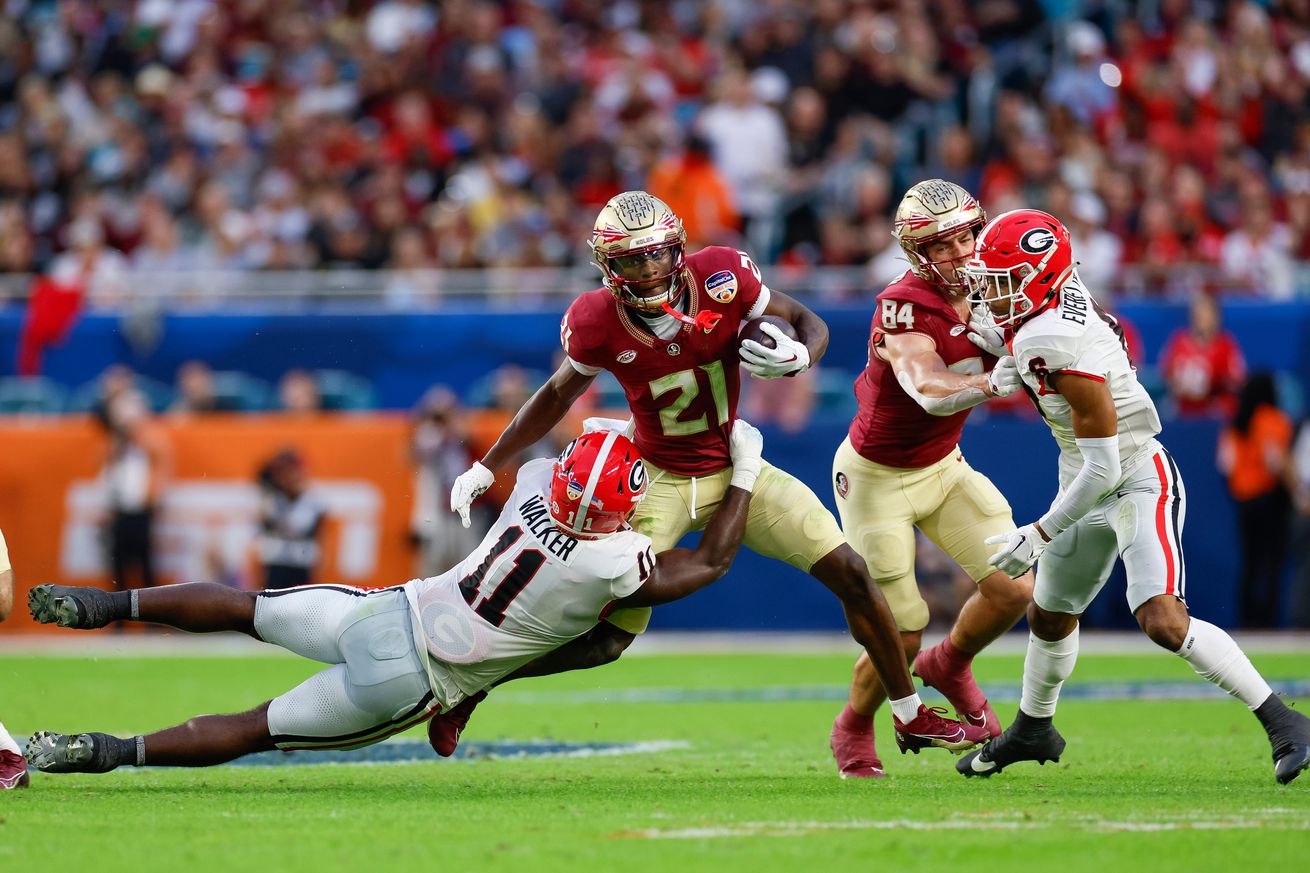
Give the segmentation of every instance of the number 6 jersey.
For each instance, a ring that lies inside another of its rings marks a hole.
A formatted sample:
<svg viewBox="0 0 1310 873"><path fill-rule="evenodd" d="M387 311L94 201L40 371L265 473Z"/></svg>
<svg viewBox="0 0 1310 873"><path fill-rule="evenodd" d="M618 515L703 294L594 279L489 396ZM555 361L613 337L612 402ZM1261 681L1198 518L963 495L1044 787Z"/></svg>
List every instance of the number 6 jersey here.
<svg viewBox="0 0 1310 873"><path fill-rule="evenodd" d="M621 384L635 421L634 441L646 463L681 476L704 476L730 466L727 425L735 418L740 386L738 329L743 321L762 315L770 296L757 267L745 253L727 247L708 247L688 257L682 279L686 286L680 307L692 319L708 311L721 317L711 330L681 323L670 339L659 338L643 327L641 317L630 311L603 288L585 292L571 304L561 323L561 342L568 357L578 371L591 376L608 369Z"/></svg>
<svg viewBox="0 0 1310 873"><path fill-rule="evenodd" d="M1061 487L1068 485L1082 467L1083 459L1076 442L1069 403L1047 383L1052 374L1069 373L1105 383L1110 391L1118 420L1118 443L1124 479L1158 448L1154 438L1161 430L1161 423L1150 395L1138 381L1119 322L1097 304L1074 274L1067 279L1054 306L1020 324L1010 344L1025 388L1046 421L1060 448L1059 470Z"/></svg>
<svg viewBox="0 0 1310 873"><path fill-rule="evenodd" d="M654 560L649 537L628 529L593 540L574 538L553 525L547 502L554 459L538 459L521 467L515 489L500 516L476 550L444 575L411 581L404 586L413 614L417 643L425 649L434 692L446 709L528 662L587 632L599 621L612 602L634 593L651 573Z"/></svg>

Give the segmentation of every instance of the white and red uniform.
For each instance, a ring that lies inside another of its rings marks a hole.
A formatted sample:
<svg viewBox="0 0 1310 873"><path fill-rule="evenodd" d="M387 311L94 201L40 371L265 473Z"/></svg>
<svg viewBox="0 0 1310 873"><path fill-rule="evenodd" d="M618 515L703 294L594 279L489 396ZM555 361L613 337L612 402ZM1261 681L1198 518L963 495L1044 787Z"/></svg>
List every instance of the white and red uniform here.
<svg viewBox="0 0 1310 873"><path fill-rule="evenodd" d="M283 750L354 748L375 743L450 708L528 662L588 631L602 619L611 603L636 591L654 568L650 538L626 529L595 540L575 539L556 528L546 505L554 459L539 459L524 465L505 510L477 549L448 573L384 589L368 590L336 585L313 585L258 593L253 626L261 639L330 666L270 702L268 724L274 743Z"/></svg>
<svg viewBox="0 0 1310 873"><path fill-rule="evenodd" d="M411 581L404 586L414 616L417 640L424 647L437 700L445 710L532 660L587 632L603 618L612 602L636 592L654 567L650 538L628 528L597 539L577 539L556 527L549 514L550 477L555 459L536 459L523 466L507 506L479 546L457 566L437 577Z"/></svg>
<svg viewBox="0 0 1310 873"><path fill-rule="evenodd" d="M1074 274L1067 280L1053 306L1019 325L1011 344L1026 389L1046 421L1060 447L1059 476L1061 489L1067 488L1083 467L1083 458L1075 440L1070 405L1048 385L1051 374L1068 373L1105 382L1116 408L1121 477L1089 512L1052 541L1039 560L1034 600L1045 610L1080 615L1092 601L1110 574L1116 555L1122 555L1128 575L1128 601L1132 610L1159 593L1184 596L1185 578L1181 541L1186 505L1184 485L1172 457L1155 438L1162 428L1154 403L1137 378L1116 320L1102 310Z"/></svg>

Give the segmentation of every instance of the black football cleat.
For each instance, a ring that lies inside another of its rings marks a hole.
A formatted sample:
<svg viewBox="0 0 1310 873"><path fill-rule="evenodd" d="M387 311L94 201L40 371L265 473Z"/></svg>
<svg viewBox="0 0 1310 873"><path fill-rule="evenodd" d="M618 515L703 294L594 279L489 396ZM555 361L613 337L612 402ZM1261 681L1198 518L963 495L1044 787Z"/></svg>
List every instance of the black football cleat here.
<svg viewBox="0 0 1310 873"><path fill-rule="evenodd" d="M119 766L113 747L113 738L101 733L87 733L67 735L42 730L32 735L27 742L25 757L28 764L39 771L53 773L102 773L111 771Z"/></svg>
<svg viewBox="0 0 1310 873"><path fill-rule="evenodd" d="M1289 708L1279 716L1275 723L1266 728L1272 749L1276 781L1281 784L1288 784L1298 777L1300 773L1310 767L1310 717Z"/></svg>
<svg viewBox="0 0 1310 873"><path fill-rule="evenodd" d="M42 584L31 589L28 596L28 606L33 619L40 623L75 629L94 629L104 627L113 620L111 594L96 588L47 584Z"/></svg>
<svg viewBox="0 0 1310 873"><path fill-rule="evenodd" d="M1020 711L1015 720L1000 736L990 741L981 749L970 753L956 763L956 770L966 777L982 776L987 777L999 772L1009 765L1023 761L1036 761L1039 765L1049 761L1058 763L1066 743L1049 719L1042 720L1034 719Z"/></svg>

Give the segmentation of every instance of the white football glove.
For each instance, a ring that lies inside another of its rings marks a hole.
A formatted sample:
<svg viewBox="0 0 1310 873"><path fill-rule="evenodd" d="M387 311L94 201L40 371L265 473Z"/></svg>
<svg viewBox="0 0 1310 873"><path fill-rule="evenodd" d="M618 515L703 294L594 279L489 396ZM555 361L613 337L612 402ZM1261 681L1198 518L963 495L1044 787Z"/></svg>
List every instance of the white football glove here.
<svg viewBox="0 0 1310 873"><path fill-rule="evenodd" d="M1029 524L1007 534L1000 534L988 538L983 542L988 545L1002 545L1001 549L990 556L988 560L990 564L1013 578L1018 578L1036 562L1044 551L1048 544L1033 524Z"/></svg>
<svg viewBox="0 0 1310 873"><path fill-rule="evenodd" d="M600 431L615 431L631 440L635 434L635 419L631 418L624 420L600 417L589 417L583 421L583 434Z"/></svg>
<svg viewBox="0 0 1310 873"><path fill-rule="evenodd" d="M456 478L451 491L450 502L451 511L458 513L464 528L470 527L470 509L472 502L489 489L495 480L494 474L479 461L475 461L469 469Z"/></svg>
<svg viewBox="0 0 1310 873"><path fill-rule="evenodd" d="M999 358L996 365L988 375L988 384L993 397L1007 397L1021 389L1023 384L1020 376L1016 359L1012 356L1007 354Z"/></svg>
<svg viewBox="0 0 1310 873"><path fill-rule="evenodd" d="M804 372L810 365L810 356L807 348L803 343L789 337L774 325L766 322L760 328L775 340L776 348L769 348L753 340L744 340L741 345L740 354L743 368L753 376L762 379L774 379Z"/></svg>
<svg viewBox="0 0 1310 873"><path fill-rule="evenodd" d="M762 454L763 440L761 432L742 418L733 422L729 440L729 449L733 467L730 484L748 491L752 490L762 467Z"/></svg>
<svg viewBox="0 0 1310 873"><path fill-rule="evenodd" d="M968 328L967 338L981 349L996 357L1003 357L1009 354L1009 350L1006 344L1003 330L997 326L991 313L983 306L975 306L972 310Z"/></svg>

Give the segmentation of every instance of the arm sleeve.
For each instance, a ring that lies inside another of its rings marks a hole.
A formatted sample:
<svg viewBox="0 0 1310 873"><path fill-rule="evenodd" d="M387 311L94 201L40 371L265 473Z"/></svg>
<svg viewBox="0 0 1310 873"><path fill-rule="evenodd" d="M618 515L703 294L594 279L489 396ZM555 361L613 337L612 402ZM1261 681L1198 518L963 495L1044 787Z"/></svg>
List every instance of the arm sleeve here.
<svg viewBox="0 0 1310 873"><path fill-rule="evenodd" d="M579 373L586 376L595 376L600 374L604 368L588 365L580 362L566 354L566 359L571 366Z"/></svg>
<svg viewBox="0 0 1310 873"><path fill-rule="evenodd" d="M758 296L755 302L746 313L743 320L751 320L762 316L767 308L771 297L771 291L767 285L761 284Z"/></svg>
<svg viewBox="0 0 1310 873"><path fill-rule="evenodd" d="M1119 480L1122 475L1118 436L1093 438L1077 438L1076 443L1083 458L1082 468L1067 488L1063 490L1049 510L1038 520L1042 529L1051 540L1072 526L1092 509Z"/></svg>

